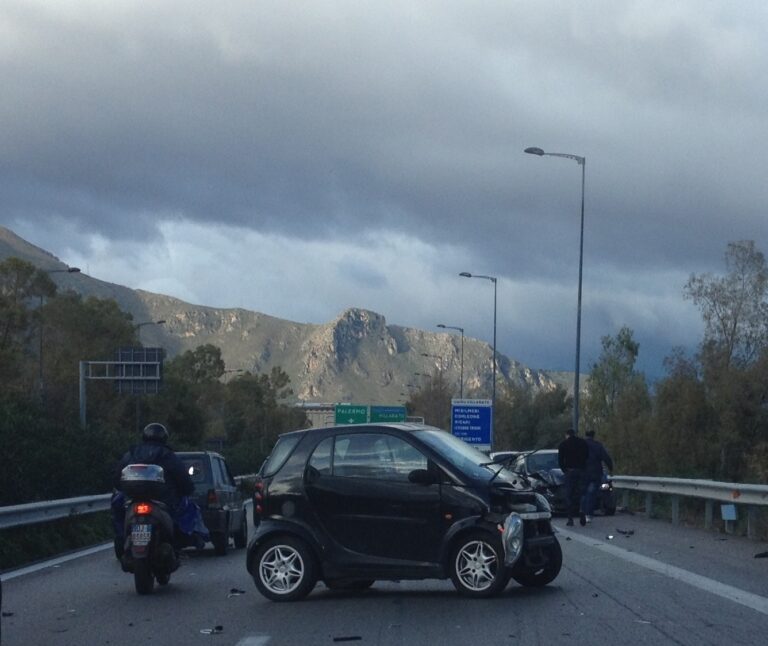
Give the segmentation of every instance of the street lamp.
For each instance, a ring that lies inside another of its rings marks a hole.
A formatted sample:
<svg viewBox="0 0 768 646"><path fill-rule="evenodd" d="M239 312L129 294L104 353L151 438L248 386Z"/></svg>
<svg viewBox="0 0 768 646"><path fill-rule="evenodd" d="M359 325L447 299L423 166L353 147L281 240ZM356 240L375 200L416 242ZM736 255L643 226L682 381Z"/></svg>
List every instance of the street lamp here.
<svg viewBox="0 0 768 646"><path fill-rule="evenodd" d="M492 414L491 437L491 449L493 446L493 425L495 421L496 379L496 365L497 361L496 348L496 333L497 311L497 277L482 275L472 274L468 272L461 272L458 276L469 278L475 278L486 279L492 282L494 287L494 304L493 327L493 359L492 382L492 405L491 410Z"/></svg>
<svg viewBox="0 0 768 646"><path fill-rule="evenodd" d="M574 379L574 400L573 423L574 430L578 435L579 425L579 389L580 355L581 319L582 287L583 248L584 236L585 168L585 157L571 154L555 153L546 153L541 148L531 147L525 149L525 153L541 156L547 156L560 157L574 160L582 167L581 196L580 239L578 285L576 340L575 374Z"/></svg>
<svg viewBox="0 0 768 646"><path fill-rule="evenodd" d="M460 398L463 399L463 379L464 337L464 328L457 326L451 326L443 324L437 324L438 329L439 328L457 330L461 332L461 342L460 365Z"/></svg>
<svg viewBox="0 0 768 646"><path fill-rule="evenodd" d="M39 325L39 374L40 388L42 393L43 387L43 320L42 310L43 304L43 294L42 291L40 295L39 314L40 318ZM80 273L80 268L74 267L69 267L62 269L40 270L46 273Z"/></svg>

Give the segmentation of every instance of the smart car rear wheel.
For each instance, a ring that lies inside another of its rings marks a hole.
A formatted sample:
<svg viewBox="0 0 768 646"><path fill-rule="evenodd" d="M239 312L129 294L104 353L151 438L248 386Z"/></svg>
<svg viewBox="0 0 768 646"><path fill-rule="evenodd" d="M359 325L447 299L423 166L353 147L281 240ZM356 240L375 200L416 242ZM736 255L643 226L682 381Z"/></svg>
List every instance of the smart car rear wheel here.
<svg viewBox="0 0 768 646"><path fill-rule="evenodd" d="M500 540L491 534L482 532L475 532L462 536L457 540L449 562L450 574L453 583L458 592L466 596L481 597L487 597L499 593L506 585L509 579L509 574L503 563L503 552Z"/></svg>
<svg viewBox="0 0 768 646"><path fill-rule="evenodd" d="M255 557L256 568L253 574L257 589L266 597L274 601L293 601L306 597L314 587L317 581L317 568L315 558L308 546L300 539L288 536L268 540L257 549Z"/></svg>

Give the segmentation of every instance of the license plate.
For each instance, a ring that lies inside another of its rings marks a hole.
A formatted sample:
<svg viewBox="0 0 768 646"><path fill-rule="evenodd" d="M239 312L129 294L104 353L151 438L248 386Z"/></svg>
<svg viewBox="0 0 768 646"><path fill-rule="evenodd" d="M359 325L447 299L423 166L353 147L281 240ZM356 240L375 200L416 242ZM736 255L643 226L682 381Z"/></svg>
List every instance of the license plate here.
<svg viewBox="0 0 768 646"><path fill-rule="evenodd" d="M151 524L132 524L131 541L134 546L145 546L149 544L151 538L152 528Z"/></svg>

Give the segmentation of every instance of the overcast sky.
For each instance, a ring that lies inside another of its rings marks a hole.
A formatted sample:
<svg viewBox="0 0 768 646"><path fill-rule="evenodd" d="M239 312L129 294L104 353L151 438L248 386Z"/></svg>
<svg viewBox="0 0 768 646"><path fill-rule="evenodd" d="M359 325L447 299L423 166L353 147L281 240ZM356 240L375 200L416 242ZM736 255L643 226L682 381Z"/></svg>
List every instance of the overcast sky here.
<svg viewBox="0 0 768 646"><path fill-rule="evenodd" d="M587 157L582 327L582 371L587 371L599 355L601 338L629 325L640 344L640 368L656 377L673 346L694 347L703 334L699 313L681 294L690 273L722 272L726 243L749 238L767 252L768 154L768 5L764 2L582 0L578 1L252 1L2 0L0 15L0 223L94 277L211 306L241 307L300 322L325 323L350 306L383 313L389 323L435 330L436 323L465 327L467 335L492 340L493 288L490 281L460 278L459 271L498 276L498 349L533 368L574 369L581 169L574 160L523 154L527 146Z"/></svg>

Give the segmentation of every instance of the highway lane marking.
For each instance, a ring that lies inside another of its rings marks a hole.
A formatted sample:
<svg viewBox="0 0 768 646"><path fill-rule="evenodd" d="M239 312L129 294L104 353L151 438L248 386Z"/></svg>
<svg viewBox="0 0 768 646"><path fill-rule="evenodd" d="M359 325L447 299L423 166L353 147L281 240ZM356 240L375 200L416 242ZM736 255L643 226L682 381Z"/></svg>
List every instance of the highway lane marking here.
<svg viewBox="0 0 768 646"><path fill-rule="evenodd" d="M663 575L686 583L702 590L753 609L768 616L768 598L742 590L733 586L708 578L649 557L638 554L594 538L563 529L557 528L558 532L574 540Z"/></svg>
<svg viewBox="0 0 768 646"><path fill-rule="evenodd" d="M271 637L267 635L261 635L259 636L252 636L244 638L237 642L235 646L264 646L270 641Z"/></svg>
<svg viewBox="0 0 768 646"><path fill-rule="evenodd" d="M0 577L2 581L6 581L30 574L62 564L76 559L113 548L113 542L103 544L88 548L69 554L15 570L3 573Z"/></svg>

